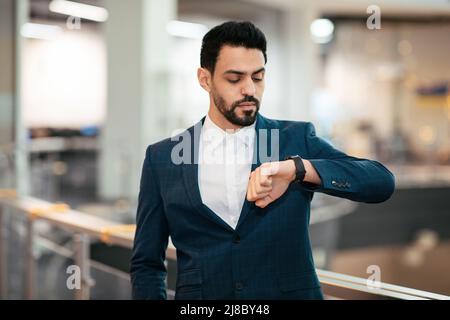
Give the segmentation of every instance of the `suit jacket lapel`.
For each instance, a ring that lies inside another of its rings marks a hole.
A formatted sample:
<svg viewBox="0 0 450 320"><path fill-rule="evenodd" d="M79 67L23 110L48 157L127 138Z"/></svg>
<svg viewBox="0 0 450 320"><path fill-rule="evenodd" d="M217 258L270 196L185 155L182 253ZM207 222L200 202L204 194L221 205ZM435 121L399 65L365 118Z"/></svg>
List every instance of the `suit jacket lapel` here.
<svg viewBox="0 0 450 320"><path fill-rule="evenodd" d="M265 118L258 114L255 127L256 133L255 138L253 159L252 164L251 171L253 171L258 167L259 167L264 159L261 159L261 155L266 156L264 153L267 151L267 155L271 155L271 136L270 131ZM257 211L261 209L256 206L254 202L249 202L246 197L244 203L236 229L240 227L248 215ZM266 149L261 147L263 146L268 148Z"/></svg>
<svg viewBox="0 0 450 320"><path fill-rule="evenodd" d="M192 127L188 129L190 135L191 141L190 140L191 152L190 156L191 162L188 164L182 164L183 180L185 188L191 202L194 207L196 212L217 223L228 229L233 230L230 226L211 210L203 204L201 197L198 180L198 166L199 146L201 129L203 125L205 117L203 119Z"/></svg>

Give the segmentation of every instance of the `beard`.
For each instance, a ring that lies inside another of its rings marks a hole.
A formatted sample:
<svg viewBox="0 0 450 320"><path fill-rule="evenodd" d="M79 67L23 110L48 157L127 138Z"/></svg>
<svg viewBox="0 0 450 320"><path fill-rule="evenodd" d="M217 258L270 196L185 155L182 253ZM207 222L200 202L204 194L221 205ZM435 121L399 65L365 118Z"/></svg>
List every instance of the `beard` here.
<svg viewBox="0 0 450 320"><path fill-rule="evenodd" d="M249 126L253 124L256 120L257 115L259 111L260 105L260 101L252 96L247 96L243 99L235 102L229 107L227 107L226 103L222 96L221 96L214 91L213 90L212 95L214 102L218 109L225 118L231 123L238 126ZM239 116L236 111L240 104L244 103L246 102L250 102L255 104L255 109L243 111L244 115L243 116Z"/></svg>

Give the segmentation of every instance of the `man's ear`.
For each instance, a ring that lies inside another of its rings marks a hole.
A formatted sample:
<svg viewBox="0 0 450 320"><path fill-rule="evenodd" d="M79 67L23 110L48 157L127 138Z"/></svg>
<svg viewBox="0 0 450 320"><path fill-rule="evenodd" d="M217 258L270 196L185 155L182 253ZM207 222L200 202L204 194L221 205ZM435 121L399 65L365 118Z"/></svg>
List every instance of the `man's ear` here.
<svg viewBox="0 0 450 320"><path fill-rule="evenodd" d="M208 69L199 67L197 71L197 75L200 86L209 93L211 90L212 75Z"/></svg>

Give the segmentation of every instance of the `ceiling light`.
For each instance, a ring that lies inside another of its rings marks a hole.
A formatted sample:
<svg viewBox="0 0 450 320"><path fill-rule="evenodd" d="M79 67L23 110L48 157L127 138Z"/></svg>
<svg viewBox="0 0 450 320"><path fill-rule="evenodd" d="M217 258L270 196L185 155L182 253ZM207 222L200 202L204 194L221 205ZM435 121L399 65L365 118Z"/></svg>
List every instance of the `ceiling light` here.
<svg viewBox="0 0 450 320"><path fill-rule="evenodd" d="M23 37L30 38L45 40L51 40L62 32L62 30L59 26L42 24L32 23L26 23L22 26L21 30L21 34Z"/></svg>
<svg viewBox="0 0 450 320"><path fill-rule="evenodd" d="M333 36L334 26L333 22L328 19L316 19L311 23L310 30L313 40L317 43L327 43L331 41Z"/></svg>
<svg viewBox="0 0 450 320"><path fill-rule="evenodd" d="M167 31L170 35L180 37L195 39L202 39L204 35L208 32L208 28L205 25L201 24L185 22L173 20L167 24Z"/></svg>
<svg viewBox="0 0 450 320"><path fill-rule="evenodd" d="M70 16L80 17L81 18L98 22L103 22L107 20L109 15L107 9L100 7L72 1L62 0L52 0L49 5L49 10L52 12L63 14Z"/></svg>

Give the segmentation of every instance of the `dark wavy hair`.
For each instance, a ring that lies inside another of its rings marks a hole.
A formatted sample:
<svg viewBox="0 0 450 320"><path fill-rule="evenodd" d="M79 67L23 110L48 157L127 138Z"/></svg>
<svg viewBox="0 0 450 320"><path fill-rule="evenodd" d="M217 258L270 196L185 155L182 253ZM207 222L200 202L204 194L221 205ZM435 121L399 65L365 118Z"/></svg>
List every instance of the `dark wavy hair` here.
<svg viewBox="0 0 450 320"><path fill-rule="evenodd" d="M230 21L217 26L212 29L203 37L200 58L200 63L201 67L208 69L213 75L218 57L221 49L224 45L229 45L235 47L239 47L241 46L250 49L259 49L264 55L265 62L267 62L266 45L267 47L265 34L252 23L247 21L242 22Z"/></svg>

